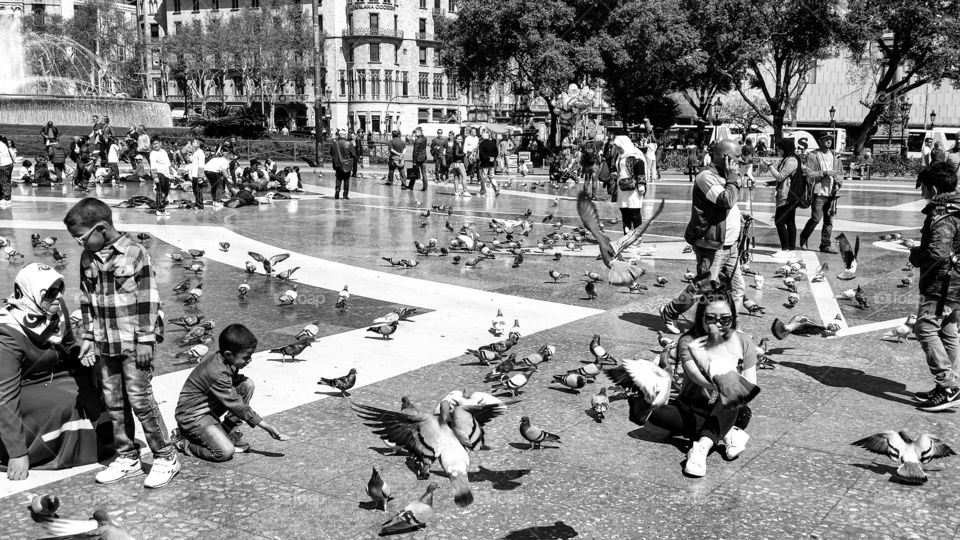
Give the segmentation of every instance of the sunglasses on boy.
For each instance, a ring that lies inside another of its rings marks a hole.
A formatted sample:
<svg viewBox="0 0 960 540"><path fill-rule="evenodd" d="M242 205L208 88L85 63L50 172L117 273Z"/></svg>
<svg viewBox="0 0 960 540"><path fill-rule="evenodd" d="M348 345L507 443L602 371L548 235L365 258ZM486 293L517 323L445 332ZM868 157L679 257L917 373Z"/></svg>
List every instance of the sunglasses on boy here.
<svg viewBox="0 0 960 540"><path fill-rule="evenodd" d="M728 327L732 325L733 321L732 315L724 315L706 314L704 317L704 321L708 324L717 324L720 326Z"/></svg>
<svg viewBox="0 0 960 540"><path fill-rule="evenodd" d="M81 235L76 235L72 238L81 246L84 246L94 232L101 231L104 225L103 223L100 223L89 229Z"/></svg>

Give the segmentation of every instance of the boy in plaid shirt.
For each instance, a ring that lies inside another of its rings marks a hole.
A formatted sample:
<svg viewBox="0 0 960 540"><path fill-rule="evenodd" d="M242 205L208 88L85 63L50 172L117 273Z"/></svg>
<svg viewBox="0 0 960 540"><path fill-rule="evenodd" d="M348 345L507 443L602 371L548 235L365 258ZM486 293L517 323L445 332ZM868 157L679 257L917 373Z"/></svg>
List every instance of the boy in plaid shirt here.
<svg viewBox="0 0 960 540"><path fill-rule="evenodd" d="M159 313L160 301L149 252L113 227L111 207L96 198L84 198L72 208L63 219L68 231L84 249L80 262L82 299L83 331L80 353L82 364L92 366L99 359L104 400L112 421L118 458L95 477L98 483L107 484L143 474L134 437L133 413L139 420L154 458L152 467L144 483L144 487L157 488L166 485L181 470L175 449L168 438L166 429L152 391L151 380L155 345L162 340L162 324Z"/></svg>

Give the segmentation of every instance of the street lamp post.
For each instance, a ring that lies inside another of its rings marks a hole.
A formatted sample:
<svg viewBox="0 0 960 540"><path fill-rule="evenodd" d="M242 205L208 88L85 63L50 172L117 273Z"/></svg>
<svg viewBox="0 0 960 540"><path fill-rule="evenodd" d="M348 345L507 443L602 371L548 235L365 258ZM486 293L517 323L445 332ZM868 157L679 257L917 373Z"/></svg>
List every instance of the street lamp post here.
<svg viewBox="0 0 960 540"><path fill-rule="evenodd" d="M314 50L313 52L314 84L314 123L315 163L319 164L321 157L322 136L321 129L322 105L322 89L326 82L321 80L321 66L322 60L321 45L320 10L320 0L312 0L312 18Z"/></svg>
<svg viewBox="0 0 960 540"><path fill-rule="evenodd" d="M905 143L905 133L909 120L909 114L912 104L904 98L900 103L901 121L901 158L906 158L907 155L907 151Z"/></svg>
<svg viewBox="0 0 960 540"><path fill-rule="evenodd" d="M930 117L930 129L932 130L935 126L936 112L933 110L931 110Z"/></svg>
<svg viewBox="0 0 960 540"><path fill-rule="evenodd" d="M721 98L718 96L714 103L714 121L715 125L719 126L721 122L722 109L723 105Z"/></svg>
<svg viewBox="0 0 960 540"><path fill-rule="evenodd" d="M829 109L830 121L830 127L832 128L836 128L836 122L835 118L836 110L834 106L830 106L832 107Z"/></svg>

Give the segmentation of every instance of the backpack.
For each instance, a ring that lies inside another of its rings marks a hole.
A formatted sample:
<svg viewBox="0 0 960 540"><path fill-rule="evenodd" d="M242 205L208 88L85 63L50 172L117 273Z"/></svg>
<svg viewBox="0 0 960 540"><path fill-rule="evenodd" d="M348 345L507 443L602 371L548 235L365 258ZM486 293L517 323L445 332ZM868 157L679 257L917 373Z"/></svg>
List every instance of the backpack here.
<svg viewBox="0 0 960 540"><path fill-rule="evenodd" d="M581 161L583 164L592 165L597 162L597 154L598 154L595 141L592 141L582 146L582 154Z"/></svg>
<svg viewBox="0 0 960 540"><path fill-rule="evenodd" d="M621 178L618 181L620 191L634 191L639 183L645 183L645 160L641 158L627 157L627 169L632 172L631 177Z"/></svg>
<svg viewBox="0 0 960 540"><path fill-rule="evenodd" d="M798 166L790 179L790 183L788 196L788 200L795 201L798 207L802 209L808 208L812 205L814 198L814 183L809 180L803 170L798 158Z"/></svg>

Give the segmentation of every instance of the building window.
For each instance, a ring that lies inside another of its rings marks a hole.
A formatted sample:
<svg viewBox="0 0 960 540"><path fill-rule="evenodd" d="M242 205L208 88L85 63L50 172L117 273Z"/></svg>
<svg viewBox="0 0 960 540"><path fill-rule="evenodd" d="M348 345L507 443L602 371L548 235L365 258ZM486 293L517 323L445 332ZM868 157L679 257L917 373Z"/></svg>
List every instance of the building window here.
<svg viewBox="0 0 960 540"><path fill-rule="evenodd" d="M433 82L433 97L436 99L443 99L443 74L435 74Z"/></svg>
<svg viewBox="0 0 960 540"><path fill-rule="evenodd" d="M180 34L181 32L182 26L182 22L180 21L175 21L174 24L175 34Z"/></svg>
<svg viewBox="0 0 960 540"><path fill-rule="evenodd" d="M369 61L372 63L380 63L380 43L371 43L369 46Z"/></svg>
<svg viewBox="0 0 960 540"><path fill-rule="evenodd" d="M234 90L234 95L239 97L244 95L243 78L239 76L232 77Z"/></svg>
<svg viewBox="0 0 960 540"><path fill-rule="evenodd" d="M418 80L418 96L421 98L429 98L429 74L425 73L420 73Z"/></svg>
<svg viewBox="0 0 960 540"><path fill-rule="evenodd" d="M441 8L441 4L442 0L434 0L434 9L436 10L440 10Z"/></svg>
<svg viewBox="0 0 960 540"><path fill-rule="evenodd" d="M251 0L251 7L254 8L259 8L260 6L260 0Z"/></svg>
<svg viewBox="0 0 960 540"><path fill-rule="evenodd" d="M456 0L449 0L448 7L448 11L452 13L455 12L456 6Z"/></svg>
<svg viewBox="0 0 960 540"><path fill-rule="evenodd" d="M239 0L231 0L231 9L235 10L239 9Z"/></svg>
<svg viewBox="0 0 960 540"><path fill-rule="evenodd" d="M444 111L441 109L433 109L433 122L436 123L443 123L444 119Z"/></svg>
<svg viewBox="0 0 960 540"><path fill-rule="evenodd" d="M151 38L160 38L159 24L155 23L151 23L150 26L150 32Z"/></svg>
<svg viewBox="0 0 960 540"><path fill-rule="evenodd" d="M385 70L385 80L384 84L385 96L387 99L391 98L393 94L393 70Z"/></svg>
<svg viewBox="0 0 960 540"><path fill-rule="evenodd" d="M426 18L419 18L419 28L418 32L421 34L425 34L427 32L426 27L427 29L427 22Z"/></svg>
<svg viewBox="0 0 960 540"><path fill-rule="evenodd" d="M419 63L422 67L427 65L427 55L428 53L427 48L423 47L419 47Z"/></svg>
<svg viewBox="0 0 960 540"><path fill-rule="evenodd" d="M399 46L395 45L393 47L393 57L394 63L395 65L399 65Z"/></svg>
<svg viewBox="0 0 960 540"><path fill-rule="evenodd" d="M453 81L448 79L447 86L447 92L448 98L453 99L457 99L457 90L456 85Z"/></svg>
<svg viewBox="0 0 960 540"><path fill-rule="evenodd" d="M355 91L354 85L353 70L347 70L347 89L348 99L353 99Z"/></svg>
<svg viewBox="0 0 960 540"><path fill-rule="evenodd" d="M419 0L419 5L420 9L427 9L427 0Z"/></svg>
<svg viewBox="0 0 960 540"><path fill-rule="evenodd" d="M436 66L440 66L441 64L441 50L438 48L434 50L434 65Z"/></svg>
<svg viewBox="0 0 960 540"><path fill-rule="evenodd" d="M418 124L430 123L430 109L418 109Z"/></svg>
<svg viewBox="0 0 960 540"><path fill-rule="evenodd" d="M378 35L377 33L379 29L379 15L375 13L371 13L369 16L369 22L370 30L372 35Z"/></svg>
<svg viewBox="0 0 960 540"><path fill-rule="evenodd" d="M379 114L375 114L371 116L371 126L372 132L377 133L381 133L381 118Z"/></svg>
<svg viewBox="0 0 960 540"><path fill-rule="evenodd" d="M200 0L192 0L192 11L195 12L199 12L200 8Z"/></svg>
<svg viewBox="0 0 960 540"><path fill-rule="evenodd" d="M164 97L163 93L164 88L163 83L161 79L153 79L154 87L154 93L155 97L160 98Z"/></svg>
<svg viewBox="0 0 960 540"><path fill-rule="evenodd" d="M364 99L366 95L367 85L366 70L357 70L358 92L358 98Z"/></svg>
<svg viewBox="0 0 960 540"><path fill-rule="evenodd" d="M318 15L318 26L322 34L323 30L323 15L321 14L322 15Z"/></svg>
<svg viewBox="0 0 960 540"><path fill-rule="evenodd" d="M371 98L377 100L380 96L380 70L371 70Z"/></svg>
<svg viewBox="0 0 960 540"><path fill-rule="evenodd" d="M212 0L212 9L215 10L219 10L219 4L220 0Z"/></svg>
<svg viewBox="0 0 960 540"><path fill-rule="evenodd" d="M808 84L817 84L817 70L818 72L817 66L815 66L809 70L805 76L805 82Z"/></svg>
<svg viewBox="0 0 960 540"><path fill-rule="evenodd" d="M353 63L354 61L354 50L352 46L347 48L347 62L349 63Z"/></svg>
<svg viewBox="0 0 960 540"><path fill-rule="evenodd" d="M403 72L402 81L402 97L409 97L409 87L408 72Z"/></svg>
<svg viewBox="0 0 960 540"><path fill-rule="evenodd" d="M339 90L340 88L339 94L342 96L346 95L346 89L347 83L344 70L339 70Z"/></svg>
<svg viewBox="0 0 960 540"><path fill-rule="evenodd" d="M181 0L173 0L173 11L178 14L181 10Z"/></svg>

